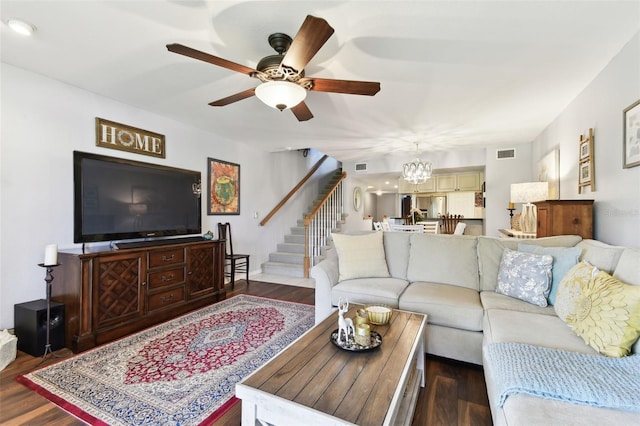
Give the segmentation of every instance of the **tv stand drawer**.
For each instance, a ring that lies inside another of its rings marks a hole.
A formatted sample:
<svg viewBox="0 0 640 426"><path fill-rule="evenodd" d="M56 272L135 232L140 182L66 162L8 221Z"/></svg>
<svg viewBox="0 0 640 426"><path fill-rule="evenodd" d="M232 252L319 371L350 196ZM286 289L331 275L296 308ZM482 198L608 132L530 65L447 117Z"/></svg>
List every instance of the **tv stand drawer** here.
<svg viewBox="0 0 640 426"><path fill-rule="evenodd" d="M185 279L185 267L180 267L176 268L173 268L147 274L149 277L148 281L149 285L149 289L157 289L174 285L184 283Z"/></svg>
<svg viewBox="0 0 640 426"><path fill-rule="evenodd" d="M185 259L184 248L172 248L174 249L154 250L149 251L149 269L157 268L172 265L184 263Z"/></svg>
<svg viewBox="0 0 640 426"><path fill-rule="evenodd" d="M168 307L173 305L177 303L181 303L185 301L184 294L184 286L181 286L168 290L148 296L148 311L151 311Z"/></svg>

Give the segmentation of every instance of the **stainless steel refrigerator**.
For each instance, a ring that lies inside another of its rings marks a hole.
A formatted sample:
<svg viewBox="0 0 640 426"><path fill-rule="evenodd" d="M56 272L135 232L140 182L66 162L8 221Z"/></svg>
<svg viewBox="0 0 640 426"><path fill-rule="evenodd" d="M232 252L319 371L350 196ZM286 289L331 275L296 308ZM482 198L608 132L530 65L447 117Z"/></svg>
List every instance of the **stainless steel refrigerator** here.
<svg viewBox="0 0 640 426"><path fill-rule="evenodd" d="M426 214L426 218L438 218L442 215L447 214L447 200L446 196L417 196L417 207Z"/></svg>

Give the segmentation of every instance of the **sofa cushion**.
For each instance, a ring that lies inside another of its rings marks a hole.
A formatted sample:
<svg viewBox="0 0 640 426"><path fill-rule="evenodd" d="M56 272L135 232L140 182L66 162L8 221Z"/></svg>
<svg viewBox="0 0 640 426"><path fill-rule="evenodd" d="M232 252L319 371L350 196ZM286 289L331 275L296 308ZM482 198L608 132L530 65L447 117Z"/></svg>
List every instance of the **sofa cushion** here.
<svg viewBox="0 0 640 426"><path fill-rule="evenodd" d="M480 300L478 291L458 286L425 282L412 282L401 296L399 302L400 309L428 314L428 323L472 331L482 331L482 324L483 310Z"/></svg>
<svg viewBox="0 0 640 426"><path fill-rule="evenodd" d="M388 269L391 277L405 279L407 278L407 269L409 258L410 241L409 240L411 233L405 232L384 232L383 236L385 253Z"/></svg>
<svg viewBox="0 0 640 426"><path fill-rule="evenodd" d="M357 278L380 277L389 277L389 273L386 262L383 241L383 235L380 231L366 234L352 234L354 235L336 233L331 235L337 252L339 264L339 277L340 281Z"/></svg>
<svg viewBox="0 0 640 426"><path fill-rule="evenodd" d="M583 338L585 342L604 355L612 357L619 357L627 355L640 334L640 286L634 286L623 283L601 270L595 277L586 282L580 281L580 294L573 302L572 309L567 313L566 322L577 335Z"/></svg>
<svg viewBox="0 0 640 426"><path fill-rule="evenodd" d="M613 276L622 281L628 284L635 285L640 285L640 248L625 248L621 254L617 263Z"/></svg>
<svg viewBox="0 0 640 426"><path fill-rule="evenodd" d="M595 350L588 345L556 316L542 315L535 313L496 309L485 311L483 330L484 334L484 345L499 342L508 342L521 343L565 350L590 354L598 354Z"/></svg>
<svg viewBox="0 0 640 426"><path fill-rule="evenodd" d="M500 262L505 247L516 251L518 245L522 240L511 238L502 238L483 236L478 236L478 259L480 278L480 290L495 290ZM556 236L527 240L527 244L537 245L547 247L572 247L582 240L580 236L566 235L564 236Z"/></svg>
<svg viewBox="0 0 640 426"><path fill-rule="evenodd" d="M556 316L553 306L542 307L514 298L492 291L481 291L480 296L483 307L485 310L496 309L519 311L539 314Z"/></svg>
<svg viewBox="0 0 640 426"><path fill-rule="evenodd" d="M619 259L625 247L614 246L595 240L584 240L575 245L583 250L580 260L586 261L595 266L600 270L604 271L611 274L615 269Z"/></svg>
<svg viewBox="0 0 640 426"><path fill-rule="evenodd" d="M501 262L498 277L496 292L522 300L542 307L547 306L547 298L550 288L553 257L549 255L540 255L516 251L505 248Z"/></svg>
<svg viewBox="0 0 640 426"><path fill-rule="evenodd" d="M352 303L359 303L363 304L376 303L384 304L394 308L398 308L398 299L409 283L405 280L394 278L361 278L342 281L333 287L331 293L331 298L333 306L337 306L340 296Z"/></svg>
<svg viewBox="0 0 640 426"><path fill-rule="evenodd" d="M421 281L448 284L464 287L478 291L479 287L479 280L477 254L477 237L460 235L446 235L411 233L410 240L411 244L407 274L407 278L410 282Z"/></svg>
<svg viewBox="0 0 640 426"><path fill-rule="evenodd" d="M582 250L578 247L544 247L526 244L518 244L518 250L524 252L538 254L547 254L553 256L552 277L551 288L549 292L548 298L549 304L554 304L559 285L562 279L570 269L578 263Z"/></svg>

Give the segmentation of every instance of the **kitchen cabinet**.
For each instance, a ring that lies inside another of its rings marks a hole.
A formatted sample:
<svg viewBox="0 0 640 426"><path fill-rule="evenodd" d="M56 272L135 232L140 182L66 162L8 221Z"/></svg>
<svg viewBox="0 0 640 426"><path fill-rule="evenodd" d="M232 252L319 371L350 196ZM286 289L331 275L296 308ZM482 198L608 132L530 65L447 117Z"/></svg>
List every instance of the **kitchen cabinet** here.
<svg viewBox="0 0 640 426"><path fill-rule="evenodd" d="M467 191L479 191L481 188L481 173L467 173L461 174L442 175L436 176L436 192L442 192Z"/></svg>

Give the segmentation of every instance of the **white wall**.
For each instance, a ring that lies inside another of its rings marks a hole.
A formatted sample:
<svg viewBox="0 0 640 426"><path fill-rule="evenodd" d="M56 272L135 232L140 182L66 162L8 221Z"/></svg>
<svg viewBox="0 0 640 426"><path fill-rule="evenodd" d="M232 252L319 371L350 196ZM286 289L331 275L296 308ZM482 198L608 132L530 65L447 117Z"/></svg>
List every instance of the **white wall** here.
<svg viewBox="0 0 640 426"><path fill-rule="evenodd" d="M497 236L500 228L510 229L510 217L507 208L510 201L510 185L514 183L529 182L533 180L531 164L531 144L524 145L492 146L486 149L485 186L486 190L485 194L486 202L484 228L484 235ZM500 149L511 149L515 149L516 156L512 159L497 159L496 151ZM520 211L516 209L515 214Z"/></svg>
<svg viewBox="0 0 640 426"><path fill-rule="evenodd" d="M535 140L532 148L534 164L548 152L556 147L560 148L560 199L594 199L594 237L610 244L640 246L640 167L626 169L622 168L623 109L640 99L640 32L636 34L622 50L566 109ZM579 135L587 133L589 128L594 128L595 178L595 192L578 195L578 159Z"/></svg>
<svg viewBox="0 0 640 426"><path fill-rule="evenodd" d="M217 222L228 221L232 224L235 251L251 254L252 271L257 272L277 245L317 194L317 187L311 185L299 194L266 227L260 227L259 222L305 174L321 155L312 150L306 159L297 151L270 154L251 148L239 141L224 140L213 134L114 101L6 64L2 64L0 167L1 177L0 214L0 328L13 328L13 304L45 297L44 271L36 264L43 262L44 246L49 243L57 243L61 249L75 247L73 240L73 184L72 151L77 150L200 171L205 183L208 156L241 164L241 183L240 216L206 216L206 198L203 198L203 233L210 229L217 235ZM95 116L164 134L166 138L166 160L107 149L95 146ZM321 176L336 166L336 161L327 161L317 175ZM254 220L252 212L258 212L259 218Z"/></svg>

